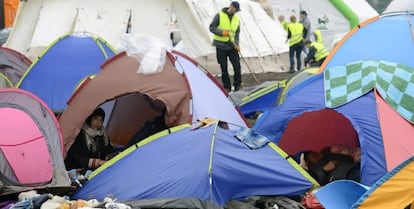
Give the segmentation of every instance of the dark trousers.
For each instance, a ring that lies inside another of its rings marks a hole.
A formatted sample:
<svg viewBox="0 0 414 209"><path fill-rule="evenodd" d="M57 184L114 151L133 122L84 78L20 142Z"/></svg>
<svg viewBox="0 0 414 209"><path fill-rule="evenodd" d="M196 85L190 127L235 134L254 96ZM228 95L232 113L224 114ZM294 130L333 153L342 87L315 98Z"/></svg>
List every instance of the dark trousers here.
<svg viewBox="0 0 414 209"><path fill-rule="evenodd" d="M289 55L290 67L290 71L293 71L294 69L295 63L295 59L296 57L297 67L297 71L301 70L301 53L303 49L303 42L301 42L299 43L294 45L289 48Z"/></svg>
<svg viewBox="0 0 414 209"><path fill-rule="evenodd" d="M312 62L311 61L310 66L321 66L324 61L326 58L326 57L318 61Z"/></svg>
<svg viewBox="0 0 414 209"><path fill-rule="evenodd" d="M217 48L216 46L216 54L218 63L220 66L222 74L222 82L225 89L230 90L231 88L231 83L228 71L228 61L227 59L228 57L233 67L234 73L234 77L233 79L234 85L236 89L240 87L241 83L241 74L240 57L238 53L235 49L225 49Z"/></svg>

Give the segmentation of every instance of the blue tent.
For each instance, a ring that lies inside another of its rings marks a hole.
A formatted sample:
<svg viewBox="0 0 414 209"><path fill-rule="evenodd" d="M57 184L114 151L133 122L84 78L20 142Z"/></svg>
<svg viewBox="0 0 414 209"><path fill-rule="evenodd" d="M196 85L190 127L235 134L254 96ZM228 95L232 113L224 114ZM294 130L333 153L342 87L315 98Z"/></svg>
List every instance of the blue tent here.
<svg viewBox="0 0 414 209"><path fill-rule="evenodd" d="M38 58L33 63L22 77L16 86L33 93L39 97L55 112L59 112L65 109L66 103L79 83L87 76L97 73L100 69L100 65L106 60L115 55L115 51L102 39L96 36L84 33L79 34L73 34L60 37L48 46Z"/></svg>
<svg viewBox="0 0 414 209"><path fill-rule="evenodd" d="M281 81L273 82L269 84L255 90L251 92L242 98L238 105L243 115L247 117L254 115L257 112L263 112L272 107L276 106L276 100L281 90L285 85L285 80Z"/></svg>
<svg viewBox="0 0 414 209"><path fill-rule="evenodd" d="M234 137L236 132L220 128L217 122L206 127L196 128L184 125L158 133L131 147L123 152L91 174L90 180L71 196L75 199L87 199L94 198L101 200L105 197L113 197L120 201L127 201L145 199L178 198L196 198L222 206L232 199L237 199L253 195L300 195L318 184L292 159L284 159L288 155L271 142L258 149L251 149Z"/></svg>
<svg viewBox="0 0 414 209"><path fill-rule="evenodd" d="M330 55L325 61L326 65L321 67L321 71L336 66L343 65L361 60L382 60L402 64L407 66L414 67L414 60L410 55L414 53L414 44L412 39L413 29L412 23L414 18L412 12L401 12L399 13L390 13L375 17L360 24L352 30L335 46Z"/></svg>
<svg viewBox="0 0 414 209"><path fill-rule="evenodd" d="M294 155L299 152L307 150L319 151L326 146L341 145L346 145L350 147L361 147L361 183L371 185L386 173L394 168L409 156L414 154L414 143L412 139L414 135L414 127L408 119L414 113L412 105L412 93L414 69L395 63L376 61L360 61L343 66L338 66L325 70L323 74L318 74L290 90L284 102L259 118L253 128L260 134L265 136L277 144L289 154ZM341 85L336 88L336 83Z"/></svg>

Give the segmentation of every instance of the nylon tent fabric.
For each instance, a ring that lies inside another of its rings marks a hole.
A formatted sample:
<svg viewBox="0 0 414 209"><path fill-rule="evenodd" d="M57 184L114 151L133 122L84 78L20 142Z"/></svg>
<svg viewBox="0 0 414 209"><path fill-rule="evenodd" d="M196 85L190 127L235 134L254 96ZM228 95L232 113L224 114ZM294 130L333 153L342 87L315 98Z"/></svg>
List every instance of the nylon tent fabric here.
<svg viewBox="0 0 414 209"><path fill-rule="evenodd" d="M278 106L281 102L282 104L287 95L290 90L299 85L304 83L304 81L310 79L318 72L319 68L315 67L310 67L294 73L288 78L286 80L286 84L279 94L276 100Z"/></svg>
<svg viewBox="0 0 414 209"><path fill-rule="evenodd" d="M323 145L328 146L333 145L333 139L328 140L328 136L341 140L334 143L342 141L350 146L360 145L361 151L361 167L362 183L370 185L407 158L414 154L412 137L414 133L414 128L405 116L413 111L409 107L407 111L397 112L392 110L401 103L395 101L396 96L401 99L405 97L405 93L397 93L406 91L411 92L412 81L400 82L396 85L394 80L404 80L396 77L412 78L413 71L400 64L385 62L362 61L362 65L348 64L357 68L352 70L351 77L344 79L348 75L337 69L346 66L338 66L325 70L323 74L316 75L313 80L308 80L295 89L290 90L294 93L289 95L284 103L275 108L265 117L261 117L254 127L260 133L277 142L282 148L294 146L295 150L286 149L287 152L305 151L305 148L321 149ZM340 89L359 93L357 97L348 91L347 96L352 95L353 100L344 100L340 105L329 108L328 95L333 95L332 90L338 86L334 82L343 83L339 86L349 85L346 81L354 84L362 81L362 84L351 87L341 87ZM370 66L370 73L364 73L371 78L377 78L380 86L367 88L365 86L375 86L372 80L357 75L364 75L363 70L364 65ZM307 116L317 114L326 111L337 112L337 117L320 118ZM335 124L339 127L335 132L330 127ZM336 136L331 134L339 134L339 130L346 131ZM307 139L312 140L310 144L306 143ZM313 135L314 131L321 135ZM344 118L349 121L341 122ZM388 96L392 92L396 95ZM326 143L318 143L326 140ZM337 74L343 76L332 76ZM321 140L322 135L326 136ZM411 93L407 93L409 98Z"/></svg>
<svg viewBox="0 0 414 209"><path fill-rule="evenodd" d="M58 122L52 111L36 96L24 90L13 88L0 89L0 112L2 120L0 128L2 133L0 137L0 169L2 190L0 191L0 195L3 195L36 189L40 189L60 187L70 187L70 181L67 175L63 159L63 141Z"/></svg>
<svg viewBox="0 0 414 209"><path fill-rule="evenodd" d="M285 102L271 110L268 114L261 116L253 127L259 133L267 137L277 144L283 143L280 141L285 139L287 144L300 148L299 152L311 145L316 146L313 142L313 137L320 137L317 141L324 142L319 144L318 151L325 146L335 145L333 140L337 137L348 140L341 143L352 145L358 145L361 149L361 182L367 185L371 185L383 175L387 172L383 141L381 134L381 130L378 118L375 97L373 91L351 102L334 109L326 109L325 102L325 94L324 89L323 74L319 74L302 84L296 89L292 89L293 93L288 95ZM316 121L314 117L304 117L308 113L314 113L320 111L320 112L329 111L333 111L335 118ZM344 125L332 123L330 120L336 121L348 120L352 126L344 130ZM290 128L292 122L295 121L296 125ZM348 135L338 135L339 131ZM328 130L325 126L333 127ZM287 153L293 155L297 153Z"/></svg>
<svg viewBox="0 0 414 209"><path fill-rule="evenodd" d="M238 103L241 111L245 117L249 117L259 112L261 113L272 107L276 105L276 99L278 95L281 90L285 85L285 80L279 81L268 83L263 86L253 90L243 97L242 97Z"/></svg>
<svg viewBox="0 0 414 209"><path fill-rule="evenodd" d="M143 126L145 122L153 118L155 114L146 101L142 106L142 95L146 95L148 99L162 104L166 107L165 124L169 127L201 120L207 117L219 119L228 122L230 127L247 126L245 119L238 109L228 100L228 95L214 77L200 69L193 60L178 52L167 53L167 59L161 72L149 75L137 73L140 63L135 57L129 56L125 52L119 54L102 65L102 71L92 79L87 79L80 86L69 101L68 106L59 119L62 129L66 151L68 150L87 116L98 106L107 104L107 102L116 100L116 105L106 110L108 121L106 129L114 144L125 145L132 136Z"/></svg>
<svg viewBox="0 0 414 209"><path fill-rule="evenodd" d="M98 72L102 63L116 54L116 53L106 41L95 35L87 33L74 33L62 36L58 38L47 47L37 58L22 77L16 87L32 92L38 96L55 112L60 112L66 108L66 103L80 82L87 77Z"/></svg>
<svg viewBox="0 0 414 209"><path fill-rule="evenodd" d="M414 60L409 56L404 55L414 53L414 43L412 37L414 32L412 28L413 14L409 12L399 12L386 14L369 19L354 28L336 45L321 67L320 72L335 66L339 66L354 62L361 60L378 60L396 63L411 67L414 67ZM385 34L384 31L390 31ZM378 49L379 46L381 50Z"/></svg>
<svg viewBox="0 0 414 209"><path fill-rule="evenodd" d="M238 199L253 195L298 195L303 193L315 186L300 166L292 160L285 160L286 154L272 143L255 150L249 148L234 137L235 131L223 129L216 122L210 126L198 128L183 126L174 130L166 130L148 138L141 145L140 143L121 153L122 157L109 161L108 165L86 183L70 198L93 198L102 199L109 195L121 201L145 199L174 198L185 198L190 197L212 202L220 206L232 199Z"/></svg>
<svg viewBox="0 0 414 209"><path fill-rule="evenodd" d="M19 52L9 48L4 47L0 47L0 81L2 81L0 84L0 88L7 88L14 87L32 63L28 58Z"/></svg>

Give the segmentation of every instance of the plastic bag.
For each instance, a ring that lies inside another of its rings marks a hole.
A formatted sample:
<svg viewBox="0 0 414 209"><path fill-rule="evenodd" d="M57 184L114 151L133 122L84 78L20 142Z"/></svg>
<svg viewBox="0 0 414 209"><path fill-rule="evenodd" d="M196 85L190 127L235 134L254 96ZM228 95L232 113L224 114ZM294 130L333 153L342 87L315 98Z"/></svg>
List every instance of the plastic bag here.
<svg viewBox="0 0 414 209"><path fill-rule="evenodd" d="M161 40L151 36L143 34L125 34L127 33L121 35L121 41L125 51L127 55L136 58L140 62L140 66L137 72L146 75L153 74L161 72L163 70L166 59L167 51L171 51L171 47L165 42Z"/></svg>

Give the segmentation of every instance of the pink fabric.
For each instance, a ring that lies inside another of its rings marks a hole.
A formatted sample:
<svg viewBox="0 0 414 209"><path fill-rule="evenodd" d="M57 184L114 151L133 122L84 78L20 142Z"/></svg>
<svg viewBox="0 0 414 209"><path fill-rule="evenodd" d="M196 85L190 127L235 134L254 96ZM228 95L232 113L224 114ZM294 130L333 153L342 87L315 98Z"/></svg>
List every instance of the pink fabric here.
<svg viewBox="0 0 414 209"><path fill-rule="evenodd" d="M53 176L53 171L46 141L32 118L24 112L20 110L12 108L0 108L0 117L5 120L0 120L1 133L0 140L0 147L13 171L19 183L25 184L49 182Z"/></svg>
<svg viewBox="0 0 414 209"><path fill-rule="evenodd" d="M378 115L382 133L386 160L387 170L390 171L405 160L414 155L414 125L411 124L394 111L378 94L375 93L378 107Z"/></svg>

